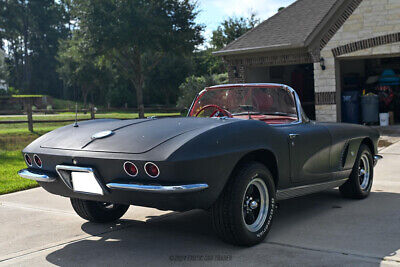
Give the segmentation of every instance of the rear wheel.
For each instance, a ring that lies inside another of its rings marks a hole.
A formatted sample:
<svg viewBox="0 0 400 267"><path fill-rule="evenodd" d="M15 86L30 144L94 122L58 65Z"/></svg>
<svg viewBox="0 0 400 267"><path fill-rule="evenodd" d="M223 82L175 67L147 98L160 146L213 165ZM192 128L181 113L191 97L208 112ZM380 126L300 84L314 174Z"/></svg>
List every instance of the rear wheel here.
<svg viewBox="0 0 400 267"><path fill-rule="evenodd" d="M221 195L211 209L214 229L221 238L225 241L236 245L249 246L257 244L264 240L270 229L275 209L275 187L272 175L268 169L263 165L257 162L253 162L244 165L231 178L225 188Z"/></svg>
<svg viewBox="0 0 400 267"><path fill-rule="evenodd" d="M366 198L369 194L371 190L373 181L373 157L371 152L368 146L361 144L352 172L348 181L339 188L340 191L343 196L348 198L361 199Z"/></svg>
<svg viewBox="0 0 400 267"><path fill-rule="evenodd" d="M102 223L111 222L115 221L119 219L125 214L129 207L129 205L125 205L101 202L70 198L72 206L77 214L82 218L91 222L95 222Z"/></svg>

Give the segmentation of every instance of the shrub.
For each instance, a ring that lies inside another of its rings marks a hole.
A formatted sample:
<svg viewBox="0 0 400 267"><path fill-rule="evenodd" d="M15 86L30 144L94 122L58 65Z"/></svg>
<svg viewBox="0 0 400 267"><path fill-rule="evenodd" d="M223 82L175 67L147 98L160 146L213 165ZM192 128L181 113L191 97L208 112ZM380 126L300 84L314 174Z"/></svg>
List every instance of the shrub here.
<svg viewBox="0 0 400 267"><path fill-rule="evenodd" d="M8 91L9 94L12 95L18 95L20 94L20 90L16 89L15 87L9 86Z"/></svg>
<svg viewBox="0 0 400 267"><path fill-rule="evenodd" d="M6 96L10 94L6 91L7 90L2 89L0 89L0 96Z"/></svg>
<svg viewBox="0 0 400 267"><path fill-rule="evenodd" d="M177 102L177 108L190 108L191 105L194 99L200 91L207 87L220 84L224 84L228 83L228 73L222 74L217 74L198 77L192 76L186 78L185 82L181 84L179 88L180 90L180 96Z"/></svg>
<svg viewBox="0 0 400 267"><path fill-rule="evenodd" d="M127 88L123 87L121 88L110 88L107 93L106 98L111 107L124 107L126 102L128 104L128 108L129 107L135 106L134 105L136 98L132 91Z"/></svg>

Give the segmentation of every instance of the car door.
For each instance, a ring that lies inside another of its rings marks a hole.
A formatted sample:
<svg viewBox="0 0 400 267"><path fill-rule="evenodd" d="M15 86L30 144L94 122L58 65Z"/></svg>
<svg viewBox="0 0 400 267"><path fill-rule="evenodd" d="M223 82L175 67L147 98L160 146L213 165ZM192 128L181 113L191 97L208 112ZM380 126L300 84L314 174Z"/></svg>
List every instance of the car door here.
<svg viewBox="0 0 400 267"><path fill-rule="evenodd" d="M303 183L323 181L331 179L330 153L331 143L332 143L331 136L326 127L315 122L304 122L297 124L282 126L281 129L286 135L289 148L290 172L291 181L295 183Z"/></svg>

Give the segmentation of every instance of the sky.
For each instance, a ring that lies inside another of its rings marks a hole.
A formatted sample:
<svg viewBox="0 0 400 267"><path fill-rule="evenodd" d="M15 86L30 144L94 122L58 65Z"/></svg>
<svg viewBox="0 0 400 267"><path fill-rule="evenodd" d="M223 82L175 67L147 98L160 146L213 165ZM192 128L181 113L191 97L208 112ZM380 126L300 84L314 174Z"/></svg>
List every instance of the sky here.
<svg viewBox="0 0 400 267"><path fill-rule="evenodd" d="M275 14L280 7L285 7L296 1L294 0L197 0L198 8L200 12L196 21L206 26L205 35L207 39L209 39L213 30L217 29L218 25L224 20L232 16L238 16L249 17L253 11L258 19L264 20Z"/></svg>

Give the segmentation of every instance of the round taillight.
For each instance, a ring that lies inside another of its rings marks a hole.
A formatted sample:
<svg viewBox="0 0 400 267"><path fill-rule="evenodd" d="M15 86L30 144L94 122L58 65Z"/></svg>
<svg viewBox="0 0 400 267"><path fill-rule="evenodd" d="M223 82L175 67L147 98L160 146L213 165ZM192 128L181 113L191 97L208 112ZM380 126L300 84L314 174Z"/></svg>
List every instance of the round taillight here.
<svg viewBox="0 0 400 267"><path fill-rule="evenodd" d="M125 162L124 165L124 169L126 173L130 176L134 177L137 176L138 172L138 170L136 166L136 165L131 162Z"/></svg>
<svg viewBox="0 0 400 267"><path fill-rule="evenodd" d="M34 161L36 165L40 168L42 168L42 162L39 156L35 154L34 157Z"/></svg>
<svg viewBox="0 0 400 267"><path fill-rule="evenodd" d="M159 176L160 172L158 166L151 162L149 162L145 164L145 171L147 175L153 178L157 178Z"/></svg>
<svg viewBox="0 0 400 267"><path fill-rule="evenodd" d="M30 155L25 154L24 156L26 163L28 166L32 166L32 161L30 157L28 156Z"/></svg>

